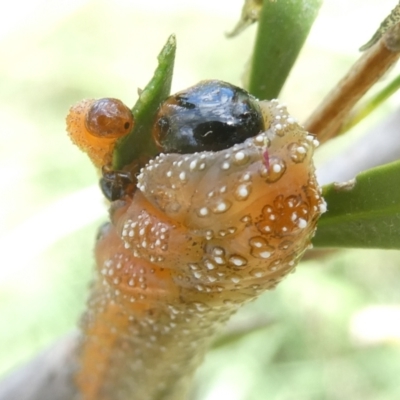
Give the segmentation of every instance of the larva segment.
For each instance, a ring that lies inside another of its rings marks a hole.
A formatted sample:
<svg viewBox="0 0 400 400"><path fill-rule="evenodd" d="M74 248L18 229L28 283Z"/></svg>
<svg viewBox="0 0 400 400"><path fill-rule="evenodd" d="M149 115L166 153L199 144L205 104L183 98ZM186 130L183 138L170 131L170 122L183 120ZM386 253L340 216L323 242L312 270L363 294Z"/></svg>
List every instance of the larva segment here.
<svg viewBox="0 0 400 400"><path fill-rule="evenodd" d="M90 364L92 357L96 357L98 373L89 376L85 367L76 379L85 400L120 400L130 398L145 400L182 400L186 398L191 377L220 326L243 304L256 297L265 290L272 288L293 269L309 244L319 216L326 208L315 178L312 155L317 142L287 112L277 101L260 103L266 129L255 137L221 151L189 154L161 154L147 164L138 176L138 188L131 198L114 204L112 210L112 225L104 232L96 247L98 277L83 328L90 336L82 346L83 365ZM112 342L108 348L102 349L104 338Z"/></svg>
<svg viewBox="0 0 400 400"><path fill-rule="evenodd" d="M83 100L71 108L67 117L67 131L71 139L82 151L86 152L95 166L100 168L111 163L112 155L117 139L129 133L133 127L133 117L131 111L120 100L109 98L96 100L90 99Z"/></svg>

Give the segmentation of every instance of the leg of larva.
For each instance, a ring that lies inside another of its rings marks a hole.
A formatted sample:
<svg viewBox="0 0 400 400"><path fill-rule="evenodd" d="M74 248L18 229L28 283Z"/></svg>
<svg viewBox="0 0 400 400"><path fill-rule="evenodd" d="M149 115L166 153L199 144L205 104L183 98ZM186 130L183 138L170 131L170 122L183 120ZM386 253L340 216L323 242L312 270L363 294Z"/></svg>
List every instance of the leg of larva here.
<svg viewBox="0 0 400 400"><path fill-rule="evenodd" d="M96 245L97 276L82 327L85 337L81 346L81 367L75 379L84 400L186 400L191 378L220 326L242 305L275 285L293 269L310 243L319 216L326 208L315 179L312 155L316 143L313 137L303 130L277 101L261 103L261 108L269 123L265 131L225 150L185 154L161 154L147 164L138 177L138 188L130 199L113 203L111 213L112 224L104 230Z"/></svg>

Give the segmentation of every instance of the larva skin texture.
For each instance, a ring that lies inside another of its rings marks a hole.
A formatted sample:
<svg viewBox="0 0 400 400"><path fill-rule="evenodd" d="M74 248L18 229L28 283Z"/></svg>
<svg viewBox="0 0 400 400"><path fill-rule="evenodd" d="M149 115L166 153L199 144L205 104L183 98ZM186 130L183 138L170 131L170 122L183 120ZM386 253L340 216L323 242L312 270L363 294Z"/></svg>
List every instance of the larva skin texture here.
<svg viewBox="0 0 400 400"><path fill-rule="evenodd" d="M277 101L259 102L265 121L265 132L223 151L188 154L161 154L147 164L138 177L138 188L131 199L115 202L111 208L111 225L104 230L96 246L96 259L98 274L82 325L86 338L82 344L81 369L77 376L77 384L84 400L162 400L186 400L192 375L221 325L242 305L275 286L285 276L291 272L309 245L319 216L326 208L315 178L312 156L316 142L287 112Z"/></svg>

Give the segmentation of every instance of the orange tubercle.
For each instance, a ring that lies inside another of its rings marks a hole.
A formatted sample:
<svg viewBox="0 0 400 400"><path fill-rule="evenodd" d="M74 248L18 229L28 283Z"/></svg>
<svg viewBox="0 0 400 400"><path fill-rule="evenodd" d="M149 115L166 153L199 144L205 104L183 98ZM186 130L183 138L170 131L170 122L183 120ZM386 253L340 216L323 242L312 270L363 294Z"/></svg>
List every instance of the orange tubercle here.
<svg viewBox="0 0 400 400"><path fill-rule="evenodd" d="M133 117L130 109L119 100L110 98L100 99L101 100L88 99L82 100L71 108L67 117L67 131L71 139L82 151L86 152L95 166L100 168L111 163L113 151L117 140L132 131L134 123Z"/></svg>

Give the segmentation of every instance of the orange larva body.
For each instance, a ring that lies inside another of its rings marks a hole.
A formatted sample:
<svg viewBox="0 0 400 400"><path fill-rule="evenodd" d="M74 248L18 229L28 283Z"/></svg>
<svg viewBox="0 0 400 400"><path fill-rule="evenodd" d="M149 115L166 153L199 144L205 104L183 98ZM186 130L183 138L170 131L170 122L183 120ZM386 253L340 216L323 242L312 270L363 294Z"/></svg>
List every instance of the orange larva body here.
<svg viewBox="0 0 400 400"><path fill-rule="evenodd" d="M259 102L265 123L265 131L227 149L189 154L161 154L147 164L139 174L137 188L132 198L114 204L112 210L112 225L104 232L96 247L97 278L83 325L86 338L82 345L82 368L76 378L84 400L119 400L131 398L143 400L182 400L186 398L190 379L218 329L241 305L256 297L265 290L272 288L293 269L309 245L319 216L326 209L315 178L312 156L316 142L287 112L277 101Z"/></svg>
<svg viewBox="0 0 400 400"><path fill-rule="evenodd" d="M67 131L72 141L82 150L87 153L94 165L100 168L111 163L112 159L112 155L116 141L121 137L129 133L133 128L133 117L131 111L119 100L110 98L100 99L101 100L86 99L71 107L70 111L67 117Z"/></svg>

